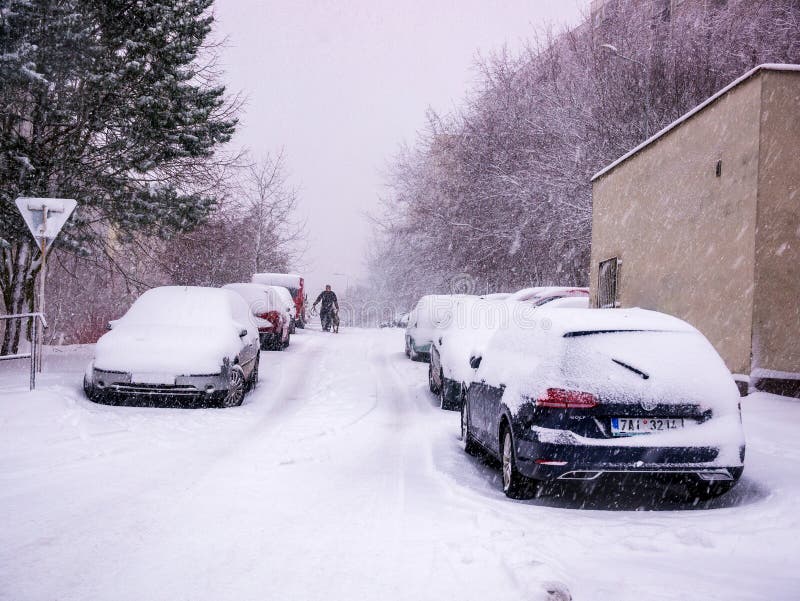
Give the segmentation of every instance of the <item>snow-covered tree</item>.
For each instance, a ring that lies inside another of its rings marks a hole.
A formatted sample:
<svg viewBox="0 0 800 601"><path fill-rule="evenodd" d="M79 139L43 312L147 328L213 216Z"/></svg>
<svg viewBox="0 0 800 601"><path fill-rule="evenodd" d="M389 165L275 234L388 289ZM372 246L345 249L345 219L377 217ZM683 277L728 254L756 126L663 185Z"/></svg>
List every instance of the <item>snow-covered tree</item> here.
<svg viewBox="0 0 800 601"><path fill-rule="evenodd" d="M467 95L460 110L450 115L429 114L428 124L413 147L402 149L390 164L387 195L377 219L376 237L370 264L370 283L377 296L391 289L401 311L423 293L450 291L452 282L472 278L474 291L506 291L530 285L587 285L591 234L591 175L691 108L752 67L764 62L800 63L800 3L795 0L730 0L726 2L687 0L672 14L663 0L620 0L606 3L601 15L588 15L579 27L556 34L545 30L531 40L528 48L517 56L502 50L477 63L481 83ZM602 47L612 45L630 61L621 59Z"/></svg>
<svg viewBox="0 0 800 601"><path fill-rule="evenodd" d="M205 218L217 202L210 185L218 147L230 139L236 126L235 104L226 98L224 88L214 82L213 49L207 44L213 21L210 9L213 0L57 0L0 0L0 239L0 290L7 313L20 312L33 303L33 287L40 265L39 254L12 201L21 195L77 198L79 207L62 234L59 245L79 253L102 253L109 239L123 240L137 234L164 237L191 227ZM21 330L14 326L6 328L1 353L16 350Z"/></svg>

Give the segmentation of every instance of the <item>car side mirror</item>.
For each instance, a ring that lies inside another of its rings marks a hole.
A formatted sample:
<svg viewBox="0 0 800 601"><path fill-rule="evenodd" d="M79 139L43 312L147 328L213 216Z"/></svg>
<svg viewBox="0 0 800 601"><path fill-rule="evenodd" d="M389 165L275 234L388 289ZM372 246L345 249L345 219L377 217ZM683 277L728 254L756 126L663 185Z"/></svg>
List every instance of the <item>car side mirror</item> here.
<svg viewBox="0 0 800 601"><path fill-rule="evenodd" d="M439 345L442 345L443 343L443 338L441 337L439 337Z"/></svg>
<svg viewBox="0 0 800 601"><path fill-rule="evenodd" d="M239 337L242 338L246 337L248 333L247 329L243 329L245 328L241 329L239 333Z"/></svg>
<svg viewBox="0 0 800 601"><path fill-rule="evenodd" d="M482 356L472 356L470 359L470 365L473 369L477 369L480 365L482 360Z"/></svg>

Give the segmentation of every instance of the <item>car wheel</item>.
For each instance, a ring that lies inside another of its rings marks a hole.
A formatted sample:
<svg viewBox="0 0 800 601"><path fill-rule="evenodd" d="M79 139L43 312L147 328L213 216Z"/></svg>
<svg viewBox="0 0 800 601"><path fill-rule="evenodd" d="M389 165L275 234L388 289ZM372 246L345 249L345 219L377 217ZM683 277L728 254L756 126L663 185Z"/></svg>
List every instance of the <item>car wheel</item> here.
<svg viewBox="0 0 800 601"><path fill-rule="evenodd" d="M420 355L415 349L414 341L413 338L409 338L409 344L410 354L409 356L411 360L416 362L421 360Z"/></svg>
<svg viewBox="0 0 800 601"><path fill-rule="evenodd" d="M502 445L501 452L502 472L503 490L506 496L513 499L526 499L532 497L534 493L533 482L519 473L516 466L516 462L514 450L513 439L510 428L507 427L502 430Z"/></svg>
<svg viewBox="0 0 800 601"><path fill-rule="evenodd" d="M86 396L90 401L97 402L103 402L98 391L94 385L84 376L83 383L83 389Z"/></svg>
<svg viewBox="0 0 800 601"><path fill-rule="evenodd" d="M429 364L428 376L429 384L429 389L432 393L436 394L439 392L439 388L437 387L433 377L433 368L432 364Z"/></svg>
<svg viewBox="0 0 800 601"><path fill-rule="evenodd" d="M256 356L254 363L253 369L247 384L247 390L250 391L256 388L258 381L259 375L260 351Z"/></svg>
<svg viewBox="0 0 800 601"><path fill-rule="evenodd" d="M478 447L471 434L470 429L468 409L468 403L466 400L462 403L461 414L461 442L463 450L470 455L477 455L478 451Z"/></svg>
<svg viewBox="0 0 800 601"><path fill-rule="evenodd" d="M221 407L225 408L229 408L241 405L245 394L245 379L241 367L235 365L230 368L228 376L228 388L221 401Z"/></svg>
<svg viewBox="0 0 800 601"><path fill-rule="evenodd" d="M438 393L440 409L445 410L452 410L454 404L448 396L448 392L452 387L448 385L447 381L444 376L442 370L440 370L440 385L438 389Z"/></svg>

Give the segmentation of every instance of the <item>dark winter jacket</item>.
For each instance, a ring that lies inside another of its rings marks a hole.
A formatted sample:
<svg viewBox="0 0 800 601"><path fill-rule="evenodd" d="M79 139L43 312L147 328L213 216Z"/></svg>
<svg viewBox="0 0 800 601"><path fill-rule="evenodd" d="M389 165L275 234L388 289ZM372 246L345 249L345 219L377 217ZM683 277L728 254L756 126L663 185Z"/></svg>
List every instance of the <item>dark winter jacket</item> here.
<svg viewBox="0 0 800 601"><path fill-rule="evenodd" d="M321 306L320 313L322 314L330 312L333 306L335 306L337 311L339 310L338 300L336 294L332 291L326 291L321 292L314 303L316 305L321 302Z"/></svg>

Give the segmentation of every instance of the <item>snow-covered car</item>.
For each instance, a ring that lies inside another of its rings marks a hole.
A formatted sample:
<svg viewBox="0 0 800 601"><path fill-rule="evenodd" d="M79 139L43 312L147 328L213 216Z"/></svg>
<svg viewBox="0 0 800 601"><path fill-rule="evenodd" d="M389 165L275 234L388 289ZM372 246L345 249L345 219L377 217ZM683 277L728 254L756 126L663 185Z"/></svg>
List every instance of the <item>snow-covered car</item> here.
<svg viewBox="0 0 800 601"><path fill-rule="evenodd" d="M281 351L290 345L290 320L285 299L276 286L270 286L252 283L233 283L224 285L223 289L230 290L240 295L248 305L251 315L251 321L258 329L260 341L260 349L265 350L274 350Z"/></svg>
<svg viewBox="0 0 800 601"><path fill-rule="evenodd" d="M529 495L538 481L559 480L595 481L615 474L655 476L685 485L694 498L707 498L724 493L734 485L743 472L745 448L737 386L723 361L703 335L687 323L664 314L636 309L536 309L539 325L502 329L492 336L483 352L469 359L473 372L461 413L462 442L467 453L482 448L502 462L503 489L510 498Z"/></svg>
<svg viewBox="0 0 800 601"><path fill-rule="evenodd" d="M550 287L546 287L541 286L537 287L531 287L519 290L507 296L505 300L512 301L519 301L526 302L538 296L543 291Z"/></svg>
<svg viewBox="0 0 800 601"><path fill-rule="evenodd" d="M447 328L453 318L455 308L460 299L467 295L426 295L421 298L409 315L408 324L405 331L405 355L415 361L428 361L432 342L442 329Z"/></svg>
<svg viewBox="0 0 800 601"><path fill-rule="evenodd" d="M467 297L455 306L455 317L431 343L429 367L428 373L429 389L438 396L440 408L455 410L460 409L467 386L473 373L468 360L483 347L494 332L502 326L506 325L513 316L507 305L500 299L495 300L473 297Z"/></svg>
<svg viewBox="0 0 800 601"><path fill-rule="evenodd" d="M588 307L589 289L584 287L552 287L544 290L533 297L530 302L535 306L542 306L551 303L560 299L571 298L585 299Z"/></svg>
<svg viewBox="0 0 800 601"><path fill-rule="evenodd" d="M167 286L148 290L135 301L123 317L110 323L111 330L98 339L92 360L87 367L84 377L84 391L92 401L108 403L150 404L162 398L171 397L190 404L230 407L242 404L245 392L256 385L258 379L259 351L258 331L250 319L250 311L242 297L232 291L212 288Z"/></svg>
<svg viewBox="0 0 800 601"><path fill-rule="evenodd" d="M306 310L307 299L304 286L304 278L298 274L270 273L257 273L252 276L251 281L258 284L285 287L290 293L294 302L296 310L295 317L295 327L303 329L307 321Z"/></svg>
<svg viewBox="0 0 800 601"><path fill-rule="evenodd" d="M506 300L525 302L535 305L540 305L545 304L553 299L565 297L589 297L589 289L584 287L566 286L546 286L544 287L533 287L520 290L508 296Z"/></svg>
<svg viewBox="0 0 800 601"><path fill-rule="evenodd" d="M294 334L297 326L297 311L295 302L289 289L283 286L270 286L275 292L281 300L288 318L289 328L289 334Z"/></svg>
<svg viewBox="0 0 800 601"><path fill-rule="evenodd" d="M544 302L537 303L536 307L547 307L548 309L557 308L579 308L583 309L590 308L590 299L588 295L586 296L574 296L552 297L547 298Z"/></svg>

